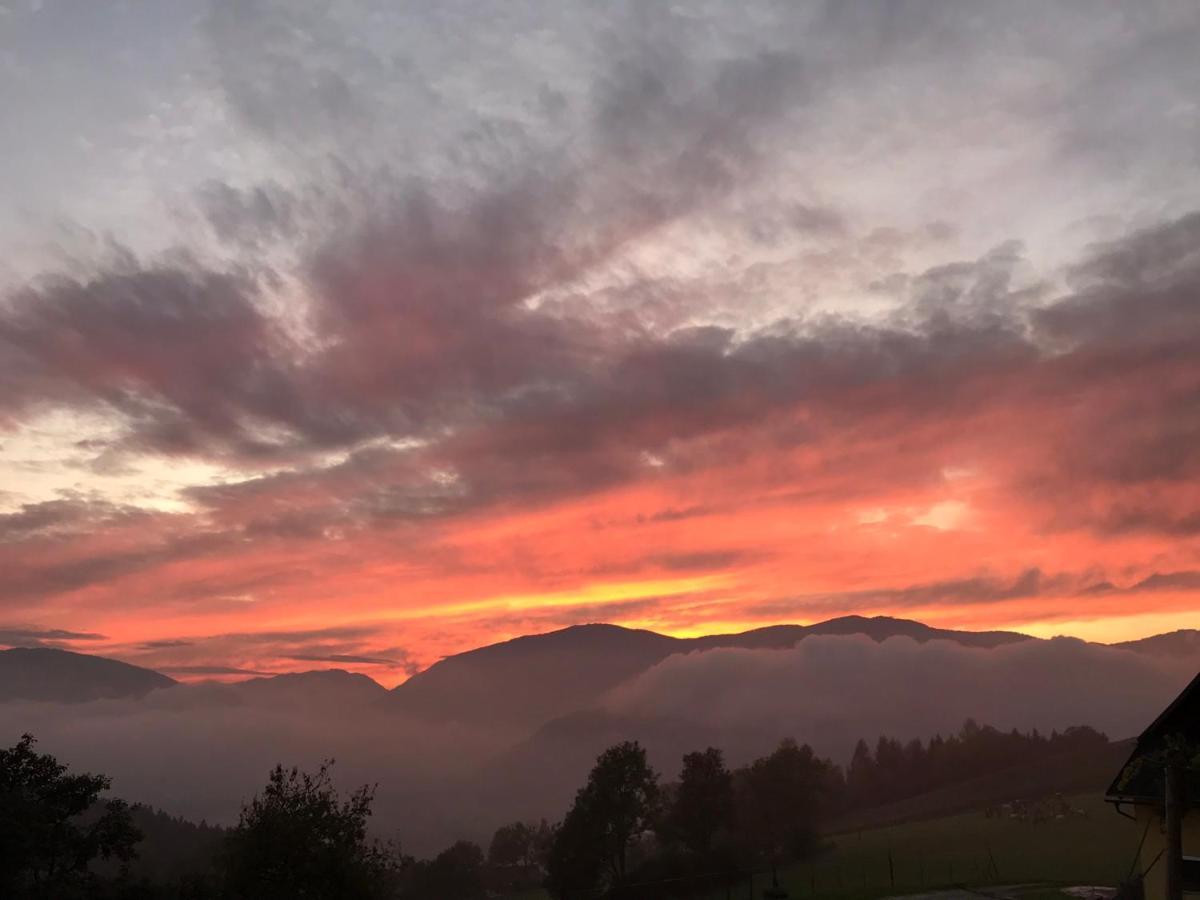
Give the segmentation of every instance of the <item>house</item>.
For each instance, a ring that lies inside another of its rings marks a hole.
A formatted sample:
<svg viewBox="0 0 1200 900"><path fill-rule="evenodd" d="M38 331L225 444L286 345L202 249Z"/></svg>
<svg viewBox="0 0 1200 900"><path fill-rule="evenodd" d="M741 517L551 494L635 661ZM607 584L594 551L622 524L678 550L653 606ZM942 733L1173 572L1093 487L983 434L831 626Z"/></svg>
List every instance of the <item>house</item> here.
<svg viewBox="0 0 1200 900"><path fill-rule="evenodd" d="M1107 799L1120 814L1135 818L1144 825L1139 864L1146 900L1178 900L1179 896L1200 898L1200 773L1195 766L1176 766L1174 776L1168 779L1167 762L1200 753L1200 678L1199 674L1183 691L1141 734L1131 755L1108 789ZM1173 831L1177 831L1180 844L1179 891L1173 899L1168 885ZM1188 748L1185 754L1178 753L1180 746Z"/></svg>

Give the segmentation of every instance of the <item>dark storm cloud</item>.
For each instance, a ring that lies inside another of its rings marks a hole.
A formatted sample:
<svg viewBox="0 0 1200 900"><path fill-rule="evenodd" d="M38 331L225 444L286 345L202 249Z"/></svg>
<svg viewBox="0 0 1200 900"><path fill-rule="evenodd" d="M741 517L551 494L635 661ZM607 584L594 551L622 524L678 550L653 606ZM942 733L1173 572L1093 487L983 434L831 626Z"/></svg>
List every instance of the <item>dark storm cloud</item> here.
<svg viewBox="0 0 1200 900"><path fill-rule="evenodd" d="M315 298L310 314L325 344L320 350L294 345L261 307L256 279L245 272L215 272L178 264L143 268L130 259L90 278L59 278L20 293L0 315L0 364L19 373L5 411L14 418L51 405L99 405L121 413L130 431L123 447L148 452L237 458L247 465L309 449L343 447L378 436L420 437L552 398L571 394L592 367L606 365L627 329L542 314L519 305L528 297L586 270L640 234L726 194L755 164L762 130L797 97L795 61L775 55L736 59L703 71L679 54L642 54L598 89L591 116L595 157L578 160L534 154L526 169L510 172L465 202L448 202L431 187L380 172L369 179L345 173L341 196L300 195L274 184L243 190L211 182L200 194L205 215L222 236L255 251L264 239L287 235L312 250L302 268ZM259 10L252 19L286 17L281 9Z"/></svg>
<svg viewBox="0 0 1200 900"><path fill-rule="evenodd" d="M0 353L19 373L1 401L3 414L16 418L55 405L101 408L118 412L130 426L129 443L142 450L163 453L203 453L216 448L232 434L244 433L244 453L264 452L268 442L254 439L254 426L279 421L272 407L288 408L295 386L276 364L282 335L254 303L255 285L245 277L180 265L148 269L128 259L87 278L56 277L19 292L0 311Z"/></svg>
<svg viewBox="0 0 1200 900"><path fill-rule="evenodd" d="M1129 588L1130 592L1155 591L1189 591L1200 590L1200 571L1189 570L1164 573L1154 573L1133 585Z"/></svg>
<svg viewBox="0 0 1200 900"><path fill-rule="evenodd" d="M782 617L809 617L833 611L842 612L855 610L920 608L943 606L982 605L1022 599L1083 597L1105 595L1128 596L1156 592L1188 592L1200 589L1200 572L1191 570L1161 573L1157 572L1135 581L1119 584L1098 577L1094 572L1046 573L1037 568L1030 568L1014 577L981 576L896 587L883 587L871 590L804 595L742 606L746 612L766 619Z"/></svg>
<svg viewBox="0 0 1200 900"><path fill-rule="evenodd" d="M144 642L137 645L137 649L150 650L163 649L193 646L193 641L178 639L164 639Z"/></svg>
<svg viewBox="0 0 1200 900"><path fill-rule="evenodd" d="M9 541L40 535L83 530L105 521L110 522L117 518L138 516L138 511L134 509L124 509L113 504L80 498L64 498L56 500L23 505L18 511L0 515L0 540Z"/></svg>
<svg viewBox="0 0 1200 900"><path fill-rule="evenodd" d="M297 661L329 662L353 664L374 665L381 665L395 667L404 664L399 660L348 654L331 654L327 655L311 654L294 654L286 658Z"/></svg>
<svg viewBox="0 0 1200 900"><path fill-rule="evenodd" d="M275 673L229 666L211 665L193 665L191 666L165 666L158 669L165 674L180 675L214 676L229 675L239 675L262 676L271 675Z"/></svg>
<svg viewBox="0 0 1200 900"><path fill-rule="evenodd" d="M154 542L141 542L136 548L94 552L84 548L81 555L75 558L64 554L51 559L41 554L32 562L20 558L18 544L10 544L16 561L8 565L4 581L0 586L0 600L13 601L67 592L118 579L135 573L185 560L214 555L232 548L237 542L237 536L200 532Z"/></svg>
<svg viewBox="0 0 1200 900"><path fill-rule="evenodd" d="M1081 580L1079 576L1047 575L1034 567L1012 578L982 576L871 590L806 595L744 606L748 612L763 618L809 616L828 610L840 611L883 608L897 609L944 605L984 604L1074 591Z"/></svg>
<svg viewBox="0 0 1200 900"><path fill-rule="evenodd" d="M74 631L61 629L43 629L8 627L0 626L0 645L17 646L61 646L63 642L90 641L106 640L106 636L98 633Z"/></svg>

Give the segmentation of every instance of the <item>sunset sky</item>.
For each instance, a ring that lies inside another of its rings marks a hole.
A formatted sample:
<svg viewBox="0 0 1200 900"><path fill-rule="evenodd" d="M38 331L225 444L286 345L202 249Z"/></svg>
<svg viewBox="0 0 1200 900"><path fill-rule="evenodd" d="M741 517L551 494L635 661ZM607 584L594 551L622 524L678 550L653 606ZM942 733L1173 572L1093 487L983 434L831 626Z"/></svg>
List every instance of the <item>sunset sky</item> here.
<svg viewBox="0 0 1200 900"><path fill-rule="evenodd" d="M183 678L344 666L392 685L444 655L522 634L599 620L687 636L852 614L902 616L945 627L1010 629L1114 641L1200 624L1200 7L1197 3L627 3L317 0L0 0L0 645L44 644L117 657Z"/></svg>

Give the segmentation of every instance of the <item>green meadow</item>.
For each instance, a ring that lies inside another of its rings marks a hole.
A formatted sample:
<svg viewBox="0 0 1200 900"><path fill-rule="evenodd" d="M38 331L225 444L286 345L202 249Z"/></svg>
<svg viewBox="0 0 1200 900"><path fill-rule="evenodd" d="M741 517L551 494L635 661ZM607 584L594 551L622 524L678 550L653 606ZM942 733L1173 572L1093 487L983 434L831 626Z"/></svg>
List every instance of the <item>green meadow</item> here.
<svg viewBox="0 0 1200 900"><path fill-rule="evenodd" d="M1023 884L1046 886L1026 892L1024 897L1053 896L1057 885L1116 885L1128 875L1142 833L1139 826L1118 814L1096 794L1069 798L1072 806L1084 811L1087 817L1072 817L1039 823L987 817L979 811L831 835L824 850L812 860L783 867L779 880L792 898L838 898L864 900L896 894L911 894L959 886L976 887ZM760 898L770 876L761 873L754 878L754 898ZM729 895L735 900L751 897L749 883L734 887ZM548 893L537 891L522 895L521 900L548 900ZM724 889L712 895L714 899L726 897Z"/></svg>

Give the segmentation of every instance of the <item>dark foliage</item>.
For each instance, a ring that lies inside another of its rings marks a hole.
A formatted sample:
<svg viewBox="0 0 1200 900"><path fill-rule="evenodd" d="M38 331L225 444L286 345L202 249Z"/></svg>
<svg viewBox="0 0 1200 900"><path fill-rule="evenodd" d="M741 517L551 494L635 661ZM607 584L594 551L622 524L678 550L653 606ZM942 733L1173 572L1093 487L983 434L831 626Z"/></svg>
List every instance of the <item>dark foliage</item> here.
<svg viewBox="0 0 1200 900"><path fill-rule="evenodd" d="M275 766L265 789L243 808L238 826L229 835L224 858L225 888L231 897L253 900L285 900L289 898L373 898L393 896L399 878L400 860L392 848L367 839L367 825L374 791L365 785L342 801L331 784L328 762L315 775Z"/></svg>
<svg viewBox="0 0 1200 900"><path fill-rule="evenodd" d="M555 837L555 832L543 818L538 825L516 822L505 825L496 830L490 843L487 858L487 883L493 889L499 891L516 891L537 887L545 879L548 856Z"/></svg>
<svg viewBox="0 0 1200 900"><path fill-rule="evenodd" d="M414 863L407 870L401 896L406 900L481 900L488 895L485 883L485 861L482 849L470 841L458 841L431 860Z"/></svg>
<svg viewBox="0 0 1200 900"><path fill-rule="evenodd" d="M718 749L710 747L705 750L686 754L683 758L683 766L678 786L663 822L663 837L670 841L676 841L689 852L699 857L707 858L721 839L724 844L729 842L734 810L734 782L732 774L725 764L722 752Z"/></svg>
<svg viewBox="0 0 1200 900"><path fill-rule="evenodd" d="M558 831L548 859L548 885L561 897L569 890L620 886L629 879L631 844L651 830L658 810L659 791L656 773L649 766L644 749L636 742L625 742L612 747L601 754Z"/></svg>
<svg viewBox="0 0 1200 900"><path fill-rule="evenodd" d="M756 760L748 767L738 771L736 779L736 818L739 835L751 852L752 859L768 864L772 873L773 882L777 883L777 868L780 863L805 856L816 848L821 818L828 813L839 785L840 771L829 762L818 758L808 745L798 745L793 739L785 739L772 754Z"/></svg>
<svg viewBox="0 0 1200 900"><path fill-rule="evenodd" d="M343 800L332 787L328 762L314 774L276 766L263 790L246 805L234 830L196 825L147 808L97 800L109 779L95 775L71 775L53 757L35 754L30 736L0 754L0 897L118 900L273 900L277 898L429 900L470 900L513 895L545 883L557 897L606 896L621 900L709 897L743 882L748 873L802 858L817 849L821 828L831 815L877 806L1049 757L1094 749L1108 743L1105 735L1083 726L1049 734L1005 732L968 720L956 736L906 743L882 736L873 747L861 740L845 772L789 738L768 755L732 772L716 747L684 755L678 782L662 787L637 742L617 744L601 754L561 824L513 822L496 829L486 853L476 844L460 840L430 860L414 861L367 837L373 790L365 785Z"/></svg>
<svg viewBox="0 0 1200 900"><path fill-rule="evenodd" d="M958 734L946 738L936 735L926 743L916 739L905 744L893 738L880 737L873 750L864 739L858 742L845 775L844 806L849 809L863 809L916 796L941 787L1057 755L1104 746L1108 740L1105 735L1087 726L1077 726L1045 736L1035 730L1028 733L1004 732L968 719Z"/></svg>
<svg viewBox="0 0 1200 900"><path fill-rule="evenodd" d="M26 734L11 748L0 750L0 894L6 897L63 898L100 896L111 889L89 866L97 859L114 859L124 867L134 856L134 847L142 836L133 824L126 803L111 799L87 822L82 816L98 804L99 793L109 788L110 780L102 775L72 774L51 755L36 753L32 736Z"/></svg>

